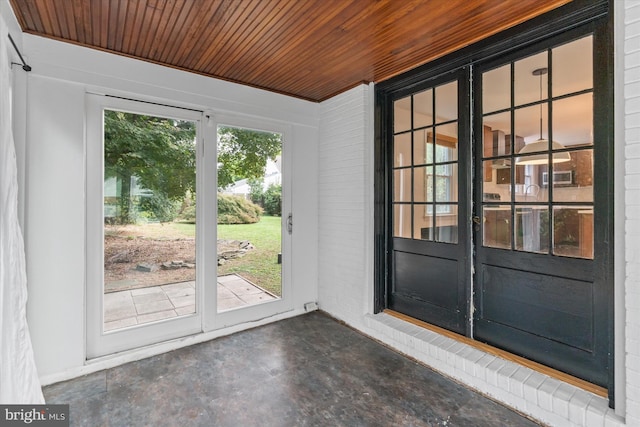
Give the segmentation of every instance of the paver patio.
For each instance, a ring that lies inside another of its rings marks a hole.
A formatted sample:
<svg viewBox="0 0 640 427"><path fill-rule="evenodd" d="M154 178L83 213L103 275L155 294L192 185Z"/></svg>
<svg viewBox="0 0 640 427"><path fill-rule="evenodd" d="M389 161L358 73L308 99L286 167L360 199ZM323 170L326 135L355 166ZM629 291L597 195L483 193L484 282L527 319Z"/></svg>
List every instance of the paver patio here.
<svg viewBox="0 0 640 427"><path fill-rule="evenodd" d="M104 295L105 318L104 330L109 331L151 322L195 313L195 281L183 282L108 293ZM218 277L217 286L218 311L229 310L277 299L277 297L237 275L232 274Z"/></svg>

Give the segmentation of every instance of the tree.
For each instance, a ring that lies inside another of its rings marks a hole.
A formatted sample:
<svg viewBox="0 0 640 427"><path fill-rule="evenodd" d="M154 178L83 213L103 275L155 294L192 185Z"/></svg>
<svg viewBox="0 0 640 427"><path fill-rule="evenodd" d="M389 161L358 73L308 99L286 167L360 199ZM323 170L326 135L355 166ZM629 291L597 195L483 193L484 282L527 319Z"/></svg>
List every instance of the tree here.
<svg viewBox="0 0 640 427"><path fill-rule="evenodd" d="M250 189L249 199L254 203L262 207L264 203L263 188L263 180L254 178L250 178L252 179L248 179L248 182Z"/></svg>
<svg viewBox="0 0 640 427"><path fill-rule="evenodd" d="M281 151L281 135L279 134L232 127L218 127L218 134L218 188L223 189L241 179L258 179L264 176L268 158L275 159Z"/></svg>
<svg viewBox="0 0 640 427"><path fill-rule="evenodd" d="M157 219L162 221L173 217L172 209L189 194L195 194L196 165L196 127L194 122L176 120L110 110L106 110L104 116L105 160L105 179L116 177L120 188L118 201L119 208L116 220L119 224L136 222L132 210L131 180L135 177L139 185L152 193L152 199L143 204ZM281 138L279 134L232 127L220 127L218 131L218 187L223 188L242 178L257 179L264 176L267 159L275 159L281 151Z"/></svg>
<svg viewBox="0 0 640 427"><path fill-rule="evenodd" d="M196 130L194 122L182 121L110 110L106 110L104 115L105 163L105 179L115 177L119 181L120 193L118 200L119 212L116 221L120 223L131 223L135 221L131 212L132 204L131 185L132 177L136 177L142 187L152 192L153 202L147 205L157 207L158 219L167 218L166 208L185 197L188 191L195 192L195 140Z"/></svg>
<svg viewBox="0 0 640 427"><path fill-rule="evenodd" d="M281 185L271 184L268 188L263 194L264 202L264 210L267 215L280 216L282 212L281 203L281 195L282 189Z"/></svg>

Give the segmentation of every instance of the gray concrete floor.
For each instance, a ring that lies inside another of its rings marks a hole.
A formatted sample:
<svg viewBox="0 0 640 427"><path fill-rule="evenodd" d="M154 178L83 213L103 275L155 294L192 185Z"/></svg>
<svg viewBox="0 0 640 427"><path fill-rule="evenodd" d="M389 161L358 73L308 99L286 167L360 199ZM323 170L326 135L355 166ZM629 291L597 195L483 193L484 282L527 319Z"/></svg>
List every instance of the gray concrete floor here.
<svg viewBox="0 0 640 427"><path fill-rule="evenodd" d="M185 282L128 290L106 293L104 297L105 310L104 329L108 331L195 313L195 281ZM223 311L269 301L278 298L237 275L232 274L218 277L217 283L218 301L218 311Z"/></svg>
<svg viewBox="0 0 640 427"><path fill-rule="evenodd" d="M358 333L320 312L314 312L192 346L50 386L43 389L47 404L65 403L70 405L70 426L408 426L533 427L537 424Z"/></svg>

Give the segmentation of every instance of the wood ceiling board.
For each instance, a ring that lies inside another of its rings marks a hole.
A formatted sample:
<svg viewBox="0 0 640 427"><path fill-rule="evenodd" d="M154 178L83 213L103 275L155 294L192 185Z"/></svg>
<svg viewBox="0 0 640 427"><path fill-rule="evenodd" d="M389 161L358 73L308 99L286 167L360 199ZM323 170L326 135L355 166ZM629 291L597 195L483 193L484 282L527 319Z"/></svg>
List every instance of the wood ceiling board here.
<svg viewBox="0 0 640 427"><path fill-rule="evenodd" d="M383 81L565 4L570 0L318 0L9 0L24 32L93 48L314 101L322 101L364 82Z"/></svg>

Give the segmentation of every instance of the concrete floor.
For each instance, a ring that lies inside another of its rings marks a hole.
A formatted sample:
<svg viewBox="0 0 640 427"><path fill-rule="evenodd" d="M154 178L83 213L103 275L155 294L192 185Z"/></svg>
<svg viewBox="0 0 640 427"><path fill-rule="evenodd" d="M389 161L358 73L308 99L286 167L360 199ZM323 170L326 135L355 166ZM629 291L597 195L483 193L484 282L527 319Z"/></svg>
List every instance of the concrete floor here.
<svg viewBox="0 0 640 427"><path fill-rule="evenodd" d="M164 285L106 293L104 297L105 311L105 319L104 330L108 331L195 313L195 281L189 281ZM217 282L218 292L218 311L223 311L277 299L276 297L235 274L219 276Z"/></svg>
<svg viewBox="0 0 640 427"><path fill-rule="evenodd" d="M69 403L71 426L414 426L531 427L537 424L494 402L375 342L319 312L314 312L131 363L43 388L47 404Z"/></svg>

